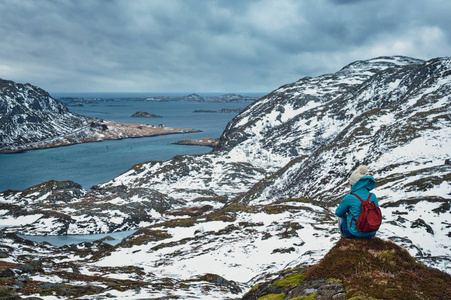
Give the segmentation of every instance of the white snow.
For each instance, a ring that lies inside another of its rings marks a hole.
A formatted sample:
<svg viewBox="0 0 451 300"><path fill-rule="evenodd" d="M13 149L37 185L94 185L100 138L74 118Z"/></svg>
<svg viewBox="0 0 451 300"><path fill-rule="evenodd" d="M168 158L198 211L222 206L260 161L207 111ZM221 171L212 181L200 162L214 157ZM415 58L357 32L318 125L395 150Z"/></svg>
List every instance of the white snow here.
<svg viewBox="0 0 451 300"><path fill-rule="evenodd" d="M15 226L22 225L31 224L40 219L43 215L41 214L34 214L32 215L20 216L16 218L11 216L3 216L0 220L0 226Z"/></svg>

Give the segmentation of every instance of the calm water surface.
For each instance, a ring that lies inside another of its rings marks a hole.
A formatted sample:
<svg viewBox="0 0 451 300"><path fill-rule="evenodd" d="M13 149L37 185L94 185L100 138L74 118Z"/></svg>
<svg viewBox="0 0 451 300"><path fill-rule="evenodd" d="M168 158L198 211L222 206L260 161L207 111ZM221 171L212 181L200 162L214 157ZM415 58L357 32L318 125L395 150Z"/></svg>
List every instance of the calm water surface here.
<svg viewBox="0 0 451 300"><path fill-rule="evenodd" d="M30 240L36 242L47 242L55 246L60 247L64 245L77 244L83 242L92 242L101 239L109 235L113 240L107 239L103 241L114 246L128 236L137 231L135 230L129 230L131 231L126 231L104 234L79 235L74 235L52 236L36 236L22 235L18 234L19 237Z"/></svg>
<svg viewBox="0 0 451 300"><path fill-rule="evenodd" d="M219 110L223 108L245 108L250 103L221 103L129 101L122 100L113 102L101 102L94 104L86 104L82 107L69 107L71 111L87 116L122 122L160 124L170 127L191 128L203 131L198 133L180 134L99 142L74 145L50 149L34 150L16 154L0 154L0 192L9 189L21 190L48 180L71 180L81 184L86 190L94 185L111 180L137 163L154 160L167 160L176 155L185 154L202 154L211 151L210 147L176 145L171 144L181 139L199 139L205 137L219 138L228 122L238 114L234 113L194 113L193 110ZM137 111L144 111L162 116L162 118L132 118L131 115Z"/></svg>

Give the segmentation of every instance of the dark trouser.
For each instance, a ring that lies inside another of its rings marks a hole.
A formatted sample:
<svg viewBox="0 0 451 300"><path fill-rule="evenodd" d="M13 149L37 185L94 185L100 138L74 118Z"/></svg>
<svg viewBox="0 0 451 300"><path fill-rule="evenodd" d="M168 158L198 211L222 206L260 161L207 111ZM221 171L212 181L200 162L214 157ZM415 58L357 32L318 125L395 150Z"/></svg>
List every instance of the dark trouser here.
<svg viewBox="0 0 451 300"><path fill-rule="evenodd" d="M349 231L346 218L344 218L341 223L340 225L340 229L342 236L346 237L347 238L358 238L358 237L354 235Z"/></svg>
<svg viewBox="0 0 451 300"><path fill-rule="evenodd" d="M367 236L362 237L353 235L349 230L348 227L346 218L343 218L340 225L340 230L343 237L350 238L350 239L355 238L369 239L375 236L376 234L376 232L374 232L374 234Z"/></svg>

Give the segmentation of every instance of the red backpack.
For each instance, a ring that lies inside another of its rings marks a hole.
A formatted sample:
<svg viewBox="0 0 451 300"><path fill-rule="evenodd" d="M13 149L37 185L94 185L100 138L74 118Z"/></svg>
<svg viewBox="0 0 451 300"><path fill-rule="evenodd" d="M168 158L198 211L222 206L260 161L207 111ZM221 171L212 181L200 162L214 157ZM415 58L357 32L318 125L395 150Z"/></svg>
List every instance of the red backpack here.
<svg viewBox="0 0 451 300"><path fill-rule="evenodd" d="M352 225L352 221L355 221L356 225L358 231L363 232L373 232L378 230L381 224L382 220L382 216L380 208L372 201L370 203L369 199L370 199L372 195L371 193L365 202L356 194L351 194L358 198L361 202L361 213L356 221L354 215L351 221L351 227Z"/></svg>

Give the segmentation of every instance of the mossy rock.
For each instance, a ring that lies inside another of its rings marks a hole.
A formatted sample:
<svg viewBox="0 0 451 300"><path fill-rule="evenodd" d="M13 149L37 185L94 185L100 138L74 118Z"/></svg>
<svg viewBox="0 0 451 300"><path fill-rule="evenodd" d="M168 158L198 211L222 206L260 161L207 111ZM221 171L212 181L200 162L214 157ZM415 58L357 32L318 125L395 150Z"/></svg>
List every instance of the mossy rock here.
<svg viewBox="0 0 451 300"><path fill-rule="evenodd" d="M274 286L289 286L296 285L300 283L305 279L305 275L300 273L296 273L276 281L271 285Z"/></svg>
<svg viewBox="0 0 451 300"><path fill-rule="evenodd" d="M406 250L389 241L384 241L378 238L371 239L341 239L321 261L321 262L305 271L307 281L316 278L328 278L332 277L342 280L347 290L346 297L372 297L378 299L444 299L451 294L451 275L429 268L416 262Z"/></svg>
<svg viewBox="0 0 451 300"><path fill-rule="evenodd" d="M284 300L285 298L285 294L281 293L283 294L270 294L263 296L257 299L260 300Z"/></svg>
<svg viewBox="0 0 451 300"><path fill-rule="evenodd" d="M236 214L242 212L246 212L251 213L257 211L256 207L251 206L247 206L236 202L234 202L229 205L221 209L206 215L206 220L209 221L215 221L234 222L236 219Z"/></svg>
<svg viewBox="0 0 451 300"><path fill-rule="evenodd" d="M274 280L269 282L261 283L255 286L244 295L242 299L249 300L255 300L259 299L264 296L275 295L287 295L294 287L298 285L304 280L305 276L302 272L305 269L300 267L296 267L292 269L286 270L280 273L278 278Z"/></svg>
<svg viewBox="0 0 451 300"><path fill-rule="evenodd" d="M195 217L191 217L189 218L180 218L172 220L167 221L159 224L159 226L163 226L168 228L183 227L190 227L195 225L197 220Z"/></svg>
<svg viewBox="0 0 451 300"><path fill-rule="evenodd" d="M314 300L318 299L316 298L318 294L317 293L313 293L315 294L311 294L306 296L305 295L293 298L290 299L292 300Z"/></svg>
<svg viewBox="0 0 451 300"><path fill-rule="evenodd" d="M285 294L285 299L336 299L372 300L387 299L404 299L408 300L423 299L447 299L451 292L451 276L441 271L429 268L416 262L414 258L404 249L392 242L376 238L371 239L341 239L324 257L319 263L306 269L290 269L281 272L279 278L269 282L260 283L242 297L246 300L256 300L264 296Z"/></svg>

